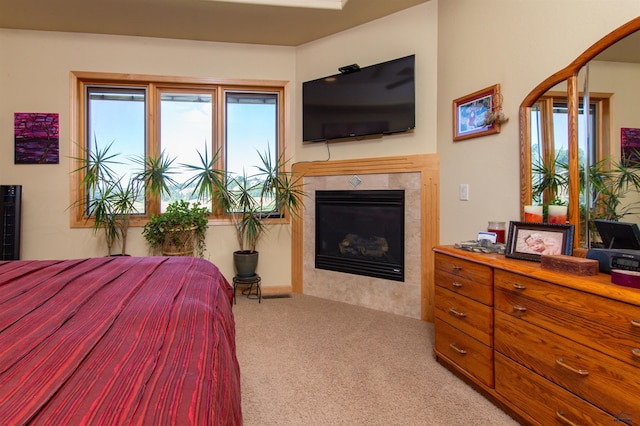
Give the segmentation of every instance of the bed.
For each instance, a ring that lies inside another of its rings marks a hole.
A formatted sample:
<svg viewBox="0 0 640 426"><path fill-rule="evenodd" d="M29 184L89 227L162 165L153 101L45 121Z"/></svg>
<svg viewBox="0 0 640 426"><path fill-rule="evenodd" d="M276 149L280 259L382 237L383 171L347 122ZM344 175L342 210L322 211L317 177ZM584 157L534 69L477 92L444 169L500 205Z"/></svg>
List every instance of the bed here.
<svg viewBox="0 0 640 426"><path fill-rule="evenodd" d="M232 288L214 265L203 259L184 257L105 257L98 258L56 261L20 261L0 262L0 425L42 424L59 425L242 425L239 369L235 349L235 326L231 308Z"/></svg>

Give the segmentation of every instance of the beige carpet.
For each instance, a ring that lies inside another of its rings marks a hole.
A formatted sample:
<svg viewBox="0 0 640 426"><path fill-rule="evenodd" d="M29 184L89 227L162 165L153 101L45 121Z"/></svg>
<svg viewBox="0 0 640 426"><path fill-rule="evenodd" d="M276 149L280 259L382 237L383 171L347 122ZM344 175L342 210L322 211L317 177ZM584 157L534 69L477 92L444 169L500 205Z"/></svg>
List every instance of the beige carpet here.
<svg viewBox="0 0 640 426"><path fill-rule="evenodd" d="M264 299L261 304L238 294L238 302L234 309L237 333L237 351L242 377L243 416L245 425L386 425L518 425L515 421L435 361L432 351L433 339L433 324L413 319L305 295Z"/></svg>

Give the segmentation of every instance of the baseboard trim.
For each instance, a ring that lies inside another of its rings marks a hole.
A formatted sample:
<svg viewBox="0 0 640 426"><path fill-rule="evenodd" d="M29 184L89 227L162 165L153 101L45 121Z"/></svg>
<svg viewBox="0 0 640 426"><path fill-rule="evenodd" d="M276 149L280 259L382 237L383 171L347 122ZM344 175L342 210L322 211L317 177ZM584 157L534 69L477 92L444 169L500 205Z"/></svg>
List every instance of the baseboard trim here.
<svg viewBox="0 0 640 426"><path fill-rule="evenodd" d="M292 286L261 286L262 298L277 297L289 297L292 292Z"/></svg>

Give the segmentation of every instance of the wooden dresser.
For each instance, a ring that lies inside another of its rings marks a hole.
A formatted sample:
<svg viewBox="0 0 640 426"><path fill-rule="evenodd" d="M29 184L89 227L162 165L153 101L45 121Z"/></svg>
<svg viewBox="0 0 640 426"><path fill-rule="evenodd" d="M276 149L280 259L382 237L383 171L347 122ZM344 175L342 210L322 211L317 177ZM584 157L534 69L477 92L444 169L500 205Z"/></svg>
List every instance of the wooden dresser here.
<svg viewBox="0 0 640 426"><path fill-rule="evenodd" d="M539 263L505 258L501 255L474 253L443 246L435 248L435 353L437 358L522 421L542 425L640 425L640 290L614 285L607 274L585 277L542 269Z"/></svg>

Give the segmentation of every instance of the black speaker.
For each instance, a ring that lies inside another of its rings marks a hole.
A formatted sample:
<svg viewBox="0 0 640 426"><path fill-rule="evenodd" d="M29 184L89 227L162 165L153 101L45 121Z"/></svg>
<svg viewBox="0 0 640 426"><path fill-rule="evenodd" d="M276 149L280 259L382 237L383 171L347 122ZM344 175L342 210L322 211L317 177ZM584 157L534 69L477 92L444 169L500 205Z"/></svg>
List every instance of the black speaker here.
<svg viewBox="0 0 640 426"><path fill-rule="evenodd" d="M0 185L0 260L16 260L20 259L20 240L21 218L21 209L22 189L22 185Z"/></svg>

